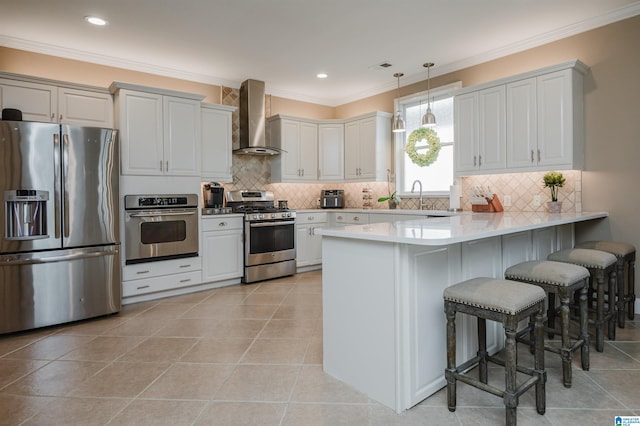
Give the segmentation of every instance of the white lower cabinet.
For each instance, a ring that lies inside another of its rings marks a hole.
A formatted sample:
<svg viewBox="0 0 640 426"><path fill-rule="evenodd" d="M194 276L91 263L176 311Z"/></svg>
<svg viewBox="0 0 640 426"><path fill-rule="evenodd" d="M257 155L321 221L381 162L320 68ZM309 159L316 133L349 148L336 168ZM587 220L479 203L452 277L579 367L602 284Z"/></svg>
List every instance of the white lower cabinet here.
<svg viewBox="0 0 640 426"><path fill-rule="evenodd" d="M213 216L211 217L203 217L202 222L202 242L203 258L202 281L206 283L234 279L242 277L243 273L243 217Z"/></svg>
<svg viewBox="0 0 640 426"><path fill-rule="evenodd" d="M317 230L327 226L327 212L299 213L296 219L296 264L298 268L319 265L322 263L322 236L316 233Z"/></svg>
<svg viewBox="0 0 640 426"><path fill-rule="evenodd" d="M150 262L124 266L122 277L123 281L122 296L123 298L151 293L196 285L201 283L201 257L191 257L189 258L179 259L154 262Z"/></svg>

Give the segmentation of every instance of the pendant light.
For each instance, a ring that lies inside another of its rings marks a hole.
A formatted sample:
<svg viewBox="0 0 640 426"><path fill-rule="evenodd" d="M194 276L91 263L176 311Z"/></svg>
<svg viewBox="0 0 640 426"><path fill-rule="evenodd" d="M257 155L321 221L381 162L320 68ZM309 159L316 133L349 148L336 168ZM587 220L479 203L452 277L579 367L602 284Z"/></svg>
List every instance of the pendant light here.
<svg viewBox="0 0 640 426"><path fill-rule="evenodd" d="M405 132L405 123L400 113L399 104L398 105L398 110L393 120L392 131L395 133ZM397 86L398 100L400 97L400 78L405 74L401 73L395 73L394 75L397 79Z"/></svg>
<svg viewBox="0 0 640 426"><path fill-rule="evenodd" d="M423 67L427 68L428 75L427 82L427 97L428 105L427 110L422 119L422 127L432 127L436 126L436 120L435 116L432 112L430 106L430 69L435 63L423 63Z"/></svg>

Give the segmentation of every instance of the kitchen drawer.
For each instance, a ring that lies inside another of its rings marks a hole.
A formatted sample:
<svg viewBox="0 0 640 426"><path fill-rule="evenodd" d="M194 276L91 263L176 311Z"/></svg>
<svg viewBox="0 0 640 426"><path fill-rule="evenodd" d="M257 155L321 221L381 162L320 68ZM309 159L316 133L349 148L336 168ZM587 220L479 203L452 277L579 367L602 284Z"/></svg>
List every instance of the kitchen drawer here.
<svg viewBox="0 0 640 426"><path fill-rule="evenodd" d="M138 279L130 281L123 281L122 297L127 297L167 290L196 285L201 283L201 273L199 270L191 272L167 275L159 277L154 277L146 279Z"/></svg>
<svg viewBox="0 0 640 426"><path fill-rule="evenodd" d="M328 217L326 212L313 212L309 213L301 213L297 215L296 220L297 224L300 225L315 223L326 223Z"/></svg>
<svg viewBox="0 0 640 426"><path fill-rule="evenodd" d="M207 217L203 216L202 221L202 227L201 231L205 232L206 231L229 230L234 229L243 229L243 217L214 216L211 217Z"/></svg>
<svg viewBox="0 0 640 426"><path fill-rule="evenodd" d="M202 264L200 257L191 257L187 258L144 263L129 265L125 265L122 269L122 277L123 281L137 280L173 274L177 274L182 273L201 270Z"/></svg>
<svg viewBox="0 0 640 426"><path fill-rule="evenodd" d="M369 220L369 213L339 212L335 213L335 220L336 224L368 224Z"/></svg>

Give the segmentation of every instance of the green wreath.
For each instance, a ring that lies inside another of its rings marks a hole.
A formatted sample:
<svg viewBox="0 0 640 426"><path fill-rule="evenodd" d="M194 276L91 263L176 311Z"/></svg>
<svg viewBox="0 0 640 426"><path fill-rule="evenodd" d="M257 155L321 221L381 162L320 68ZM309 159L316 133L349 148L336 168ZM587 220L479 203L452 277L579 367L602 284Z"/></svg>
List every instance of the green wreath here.
<svg viewBox="0 0 640 426"><path fill-rule="evenodd" d="M405 151L413 163L421 167L425 167L430 165L436 161L441 147L440 140L435 131L430 128L418 128L409 135L405 150ZM417 148L416 143L426 139L428 146L422 146ZM427 151L422 154L418 153L418 149L422 150L427 149Z"/></svg>

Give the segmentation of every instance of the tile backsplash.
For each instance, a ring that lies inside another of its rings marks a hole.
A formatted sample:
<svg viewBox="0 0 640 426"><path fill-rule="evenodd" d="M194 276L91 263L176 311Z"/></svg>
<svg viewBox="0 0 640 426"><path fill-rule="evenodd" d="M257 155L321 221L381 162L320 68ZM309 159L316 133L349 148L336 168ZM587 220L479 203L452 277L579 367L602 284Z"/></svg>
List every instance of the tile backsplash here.
<svg viewBox="0 0 640 426"><path fill-rule="evenodd" d="M276 200L288 200L289 207L295 209L310 209L318 207L321 189L343 189L345 194L345 208L361 208L363 204L363 188L370 188L372 196L371 209L388 209L387 202L378 203L377 199L388 195L387 182L327 183L270 183L270 157L234 154L232 170L233 182L224 184L226 190L247 189L264 189L273 191ZM550 200L550 190L542 186L544 172L530 172L475 176L461 178L462 191L461 206L463 210L470 211L471 207L469 200L470 191L473 186L482 186L487 187L500 198L506 211L546 211L546 202ZM581 171L563 171L566 181L565 186L559 189L558 199L563 202L562 212L581 212ZM222 104L239 107L239 96L238 89L222 87ZM433 198L424 197L428 209L445 210L449 208L449 196ZM399 207L403 209L418 209L418 198L403 197ZM239 128L238 111L233 115L233 141L236 148L239 138ZM505 206L505 195L511 199L511 206ZM535 206L534 196L539 196L540 204ZM267 110L267 117L272 113ZM268 108L271 102L266 102Z"/></svg>

